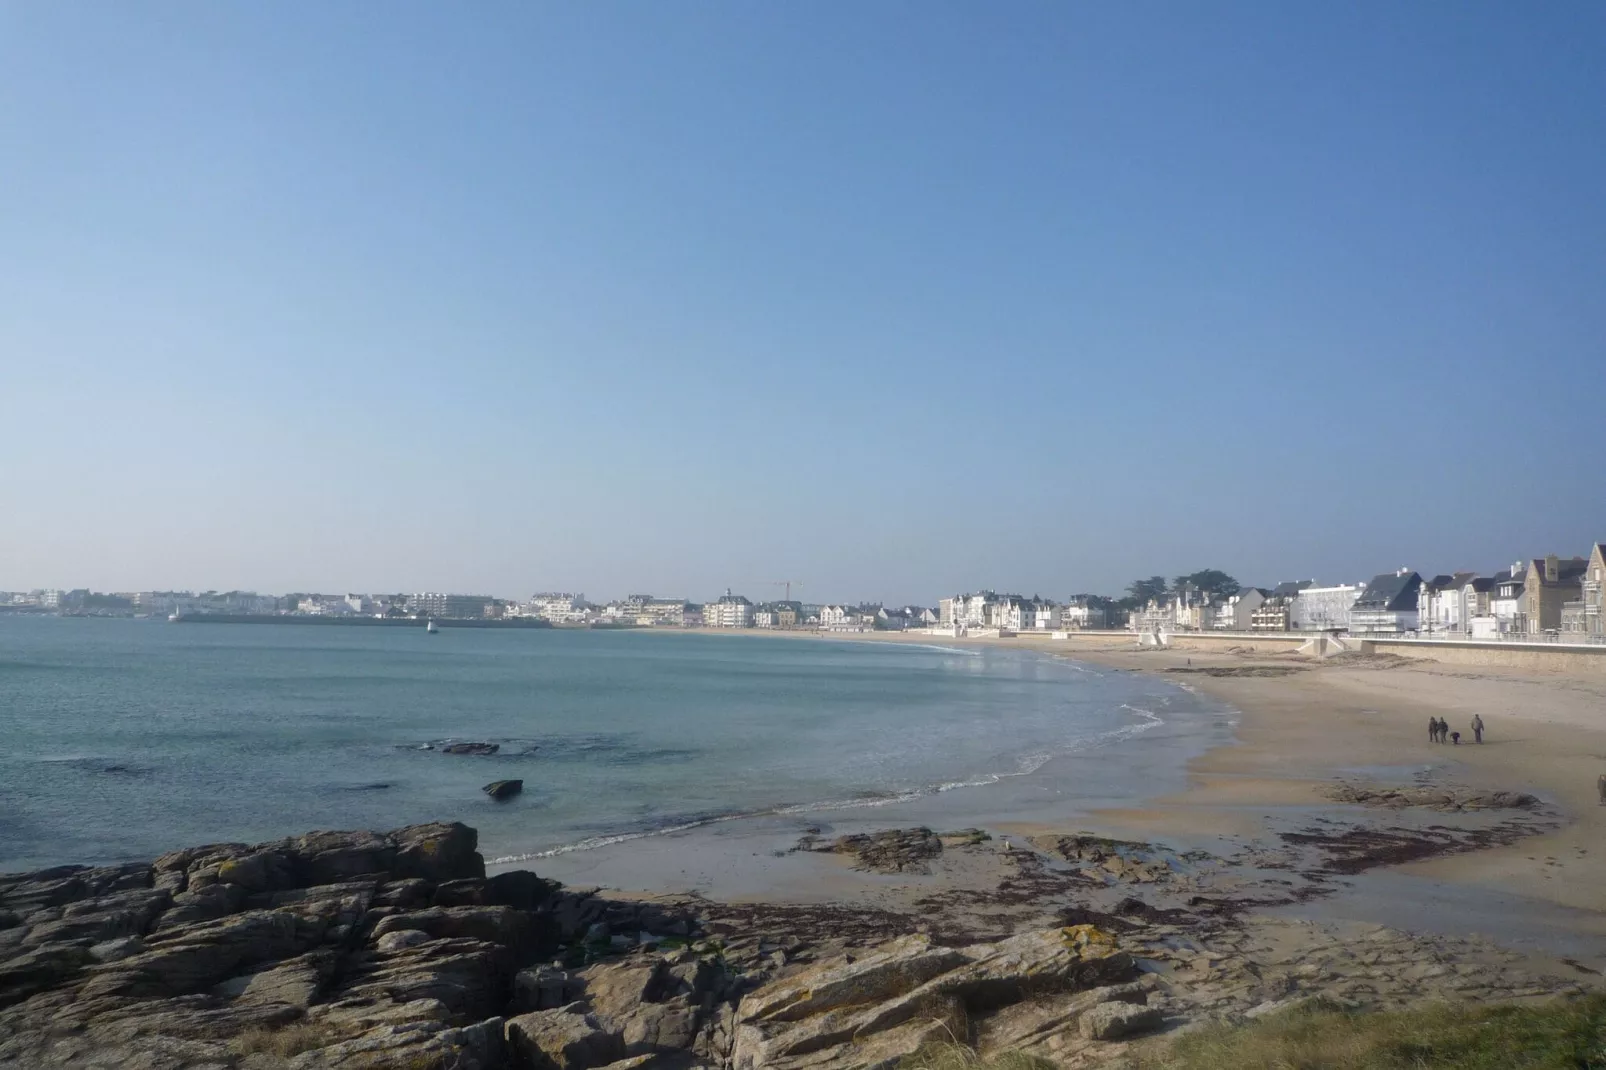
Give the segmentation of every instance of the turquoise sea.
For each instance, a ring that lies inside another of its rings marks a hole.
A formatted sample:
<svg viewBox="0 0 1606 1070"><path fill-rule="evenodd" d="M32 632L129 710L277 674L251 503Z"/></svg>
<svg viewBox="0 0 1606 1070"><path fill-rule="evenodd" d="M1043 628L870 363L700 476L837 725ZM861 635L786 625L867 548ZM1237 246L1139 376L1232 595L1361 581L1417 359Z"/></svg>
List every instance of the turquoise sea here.
<svg viewBox="0 0 1606 1070"><path fill-rule="evenodd" d="M1027 652L801 638L642 632L446 630L167 623L163 621L0 617L0 871L143 858L180 846L228 840L259 841L319 828L386 828L424 820L458 819L478 827L487 858L529 858L750 815L793 815L801 825L873 820L879 808L942 798L944 816L1007 815L1023 807L1121 805L1181 784L1184 760L1231 732L1225 710L1169 682ZM495 757L459 757L421 747L449 739L498 742ZM499 805L479 791L488 781L523 778L524 794Z"/></svg>

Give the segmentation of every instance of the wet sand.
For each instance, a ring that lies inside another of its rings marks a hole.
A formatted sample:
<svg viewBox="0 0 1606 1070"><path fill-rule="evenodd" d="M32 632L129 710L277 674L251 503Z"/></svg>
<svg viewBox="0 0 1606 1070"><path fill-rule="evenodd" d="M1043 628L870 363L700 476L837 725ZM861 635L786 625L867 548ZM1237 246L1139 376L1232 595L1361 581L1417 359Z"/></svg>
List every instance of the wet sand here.
<svg viewBox="0 0 1606 1070"><path fill-rule="evenodd" d="M1372 823L1413 826L1424 836L1449 835L1442 817L1410 811L1394 814L1332 801L1325 793L1340 779L1380 785L1419 783L1537 794L1546 804L1547 830L1512 843L1382 867L1324 884L1317 895L1273 908L1273 913L1326 921L1375 923L1454 935L1478 932L1508 944L1606 965L1606 808L1596 804L1596 777L1606 769L1606 681L1521 670L1481 670L1383 658L1309 660L1296 656L1137 650L1126 640L1022 638L959 641L922 636L848 634L828 638L1036 649L1107 669L1155 673L1235 710L1232 742L1209 749L1188 762L1186 785L1128 805L1082 809L1047 799L1025 811L1014 799L1010 813L990 813L987 792L959 793L934 815L929 806L857 814L826 833L917 824L985 827L996 837L988 843L946 853L923 873L875 874L852 869L841 856L789 852L800 835L823 822L811 818L750 820L536 861L535 868L566 883L651 892L687 892L728 901L841 904L858 908L947 915L954 924L999 928L1052 921L1052 905L1066 902L1064 890L1033 900L1023 864L1033 842L1082 831L1241 859L1276 849L1291 830ZM1427 722L1441 716L1464 734L1460 746L1428 742ZM1474 713L1487 724L1484 744L1469 743ZM1244 890L1267 877L1245 863ZM1142 889L1151 901L1168 906L1164 890Z"/></svg>

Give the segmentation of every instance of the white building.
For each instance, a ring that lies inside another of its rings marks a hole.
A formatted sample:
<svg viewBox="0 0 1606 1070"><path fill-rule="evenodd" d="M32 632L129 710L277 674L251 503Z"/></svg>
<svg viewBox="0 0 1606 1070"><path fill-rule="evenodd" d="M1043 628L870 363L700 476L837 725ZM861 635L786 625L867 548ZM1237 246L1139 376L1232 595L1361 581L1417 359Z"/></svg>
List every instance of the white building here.
<svg viewBox="0 0 1606 1070"><path fill-rule="evenodd" d="M728 588L726 593L716 601L705 604L703 610L704 625L708 627L741 628L751 627L753 621L753 604L743 596L735 595Z"/></svg>
<svg viewBox="0 0 1606 1070"><path fill-rule="evenodd" d="M1496 574L1489 598L1490 616L1493 620L1481 630L1502 633L1522 630L1523 605L1526 588L1526 564L1518 561L1512 568Z"/></svg>
<svg viewBox="0 0 1606 1070"><path fill-rule="evenodd" d="M610 603L602 608L601 615L606 619L645 627L654 626L684 627L686 623L687 602L683 599L663 599L643 594L629 595L623 600Z"/></svg>
<svg viewBox="0 0 1606 1070"><path fill-rule="evenodd" d="M1035 605L1031 627L1035 630L1060 630L1062 621L1062 607L1050 601L1042 600Z"/></svg>
<svg viewBox="0 0 1606 1070"><path fill-rule="evenodd" d="M567 623L580 623L585 621L591 608L581 593L553 592L540 592L532 595L529 601L521 606L519 615L543 618L556 624Z"/></svg>
<svg viewBox="0 0 1606 1070"><path fill-rule="evenodd" d="M990 590L976 593L958 595L940 600L941 623L974 628L997 627L997 608L1002 598Z"/></svg>
<svg viewBox="0 0 1606 1070"><path fill-rule="evenodd" d="M350 616L356 612L346 599L313 595L303 598L297 603L296 611L301 614L319 616Z"/></svg>
<svg viewBox="0 0 1606 1070"><path fill-rule="evenodd" d="M1030 629L1035 621L1035 608L1032 603L1024 598L1010 596L1001 600L995 608L993 626L1003 630L1018 632Z"/></svg>
<svg viewBox="0 0 1606 1070"><path fill-rule="evenodd" d="M1467 590L1476 573L1464 571L1449 575L1439 575L1423 581L1418 597L1419 627L1424 633L1444 635L1449 634L1462 634L1470 630L1471 615L1468 611Z"/></svg>
<svg viewBox="0 0 1606 1070"><path fill-rule="evenodd" d="M876 619L881 607L856 607L843 604L821 606L819 617L819 626L821 630L836 631L868 631L876 628Z"/></svg>
<svg viewBox="0 0 1606 1070"><path fill-rule="evenodd" d="M1372 579L1350 609L1349 631L1353 634L1396 635L1419 631L1420 626L1419 597L1422 579L1415 571L1403 568L1393 573L1380 574Z"/></svg>
<svg viewBox="0 0 1606 1070"><path fill-rule="evenodd" d="M1325 587L1308 587L1300 591L1293 601L1290 628L1295 631L1318 631L1349 630L1351 608L1362 592L1361 585L1341 585Z"/></svg>
<svg viewBox="0 0 1606 1070"><path fill-rule="evenodd" d="M1103 608L1091 605L1088 596L1078 595L1073 597L1060 609L1061 627L1068 630L1102 629L1107 626L1106 614Z"/></svg>
<svg viewBox="0 0 1606 1070"><path fill-rule="evenodd" d="M1212 625L1215 629L1245 632L1252 630L1254 612L1263 605L1269 596L1269 592L1258 588L1245 587L1216 607L1215 618Z"/></svg>

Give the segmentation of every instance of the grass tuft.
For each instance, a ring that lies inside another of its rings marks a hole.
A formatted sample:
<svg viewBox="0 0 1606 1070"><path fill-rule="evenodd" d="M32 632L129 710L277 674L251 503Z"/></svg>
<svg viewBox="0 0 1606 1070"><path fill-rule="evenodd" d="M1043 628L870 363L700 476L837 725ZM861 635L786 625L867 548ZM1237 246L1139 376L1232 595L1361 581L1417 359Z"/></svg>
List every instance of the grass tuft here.
<svg viewBox="0 0 1606 1070"><path fill-rule="evenodd" d="M322 1023L300 1021L279 1027L253 1027L243 1031L229 1041L229 1048L235 1055L266 1054L287 1058L326 1046L339 1040L336 1031Z"/></svg>
<svg viewBox="0 0 1606 1070"><path fill-rule="evenodd" d="M1056 1070L1055 1063L1019 1052L1009 1052L984 1058L967 1046L955 1043L929 1044L899 1061L897 1070Z"/></svg>
<svg viewBox="0 0 1606 1070"><path fill-rule="evenodd" d="M1606 1070L1606 994L1532 1005L1440 1004L1397 1012L1348 1012L1317 1004L1298 1007L1243 1026L1210 1026L1185 1035L1170 1044L1133 1055L1131 1070Z"/></svg>

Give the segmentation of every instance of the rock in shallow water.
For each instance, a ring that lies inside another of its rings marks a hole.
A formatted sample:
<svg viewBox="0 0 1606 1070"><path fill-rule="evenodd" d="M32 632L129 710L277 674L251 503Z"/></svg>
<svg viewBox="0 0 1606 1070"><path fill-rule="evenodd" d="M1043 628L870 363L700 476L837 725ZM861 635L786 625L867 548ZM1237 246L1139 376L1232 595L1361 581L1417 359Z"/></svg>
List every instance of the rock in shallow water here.
<svg viewBox="0 0 1606 1070"><path fill-rule="evenodd" d="M440 748L443 753L457 755L487 756L496 754L500 748L499 744L487 742L460 742L447 744Z"/></svg>
<svg viewBox="0 0 1606 1070"><path fill-rule="evenodd" d="M481 789L495 801L504 801L522 792L523 783L521 779L495 780Z"/></svg>

